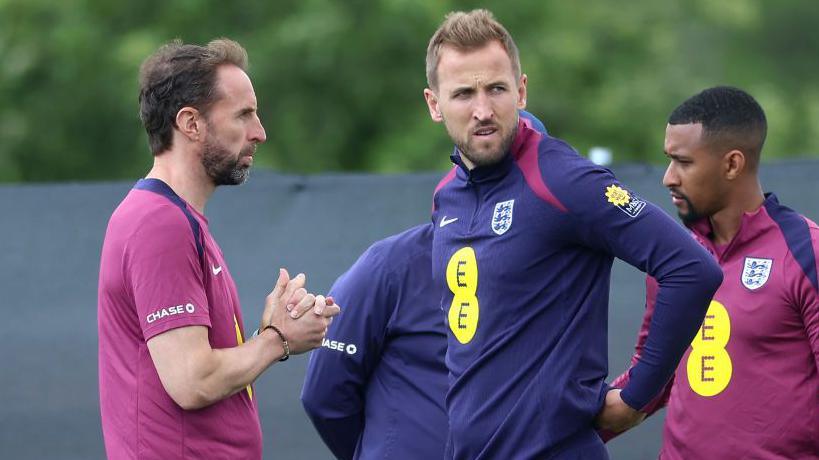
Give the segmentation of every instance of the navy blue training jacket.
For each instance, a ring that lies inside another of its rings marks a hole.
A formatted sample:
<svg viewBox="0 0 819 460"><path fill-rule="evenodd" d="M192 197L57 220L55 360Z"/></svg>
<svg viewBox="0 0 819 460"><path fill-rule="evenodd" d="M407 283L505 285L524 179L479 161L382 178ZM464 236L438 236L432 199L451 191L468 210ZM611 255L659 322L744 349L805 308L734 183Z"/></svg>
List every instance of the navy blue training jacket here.
<svg viewBox="0 0 819 460"><path fill-rule="evenodd" d="M643 356L631 371L630 381L621 394L626 404L641 409L663 388L702 321L711 297L721 282L721 271L707 252L664 212L636 195L607 171L577 154L570 146L534 127L530 117L521 116L513 146L501 162L471 170L462 165L457 149L452 156L455 166L435 190L433 214L435 229L432 264L435 282L443 291L441 306L447 319L448 345L446 363L450 373L450 388L446 399L450 428L446 457L460 460L568 458L607 458L607 453L592 424L602 406L606 392L608 299L612 261L615 256L652 275L659 282L657 305Z"/></svg>
<svg viewBox="0 0 819 460"><path fill-rule="evenodd" d="M330 292L343 310L330 326L322 347L311 353L302 394L304 408L324 441L338 459L442 459L448 430L444 401L447 385L447 372L444 362L446 343L444 320L439 306L440 290L433 285L431 271L432 224L424 224L378 242L371 246L346 273L337 280Z"/></svg>

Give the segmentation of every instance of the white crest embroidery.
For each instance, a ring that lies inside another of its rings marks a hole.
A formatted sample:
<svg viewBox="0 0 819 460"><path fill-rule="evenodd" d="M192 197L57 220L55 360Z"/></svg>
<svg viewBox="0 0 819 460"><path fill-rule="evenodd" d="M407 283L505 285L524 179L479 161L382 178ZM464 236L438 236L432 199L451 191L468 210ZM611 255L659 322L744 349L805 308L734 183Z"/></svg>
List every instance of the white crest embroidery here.
<svg viewBox="0 0 819 460"><path fill-rule="evenodd" d="M511 227L513 215L514 199L506 201L498 202L495 207L491 225L492 230L498 235L503 235Z"/></svg>
<svg viewBox="0 0 819 460"><path fill-rule="evenodd" d="M745 257L744 266L741 278L743 285L750 290L755 290L763 286L769 278L772 266L772 259Z"/></svg>

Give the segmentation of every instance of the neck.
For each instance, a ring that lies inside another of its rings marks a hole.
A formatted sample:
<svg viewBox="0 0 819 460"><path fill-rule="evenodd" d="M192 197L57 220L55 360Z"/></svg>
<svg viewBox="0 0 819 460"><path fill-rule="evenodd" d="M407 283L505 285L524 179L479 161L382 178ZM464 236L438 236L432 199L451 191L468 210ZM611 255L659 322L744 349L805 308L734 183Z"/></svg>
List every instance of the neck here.
<svg viewBox="0 0 819 460"><path fill-rule="evenodd" d="M172 150L164 152L154 157L154 165L145 178L153 178L161 180L167 184L175 193L192 206L200 213L204 214L205 205L215 189L213 182L206 174L196 155L192 155L187 152L180 152Z"/></svg>
<svg viewBox="0 0 819 460"><path fill-rule="evenodd" d="M747 213L751 213L756 211L761 207L764 202L764 195L760 184L757 177L749 178L748 184L737 184L729 194L727 198L727 205L710 217L710 221L713 234L713 242L719 245L728 244L738 233L742 223L743 216Z"/></svg>

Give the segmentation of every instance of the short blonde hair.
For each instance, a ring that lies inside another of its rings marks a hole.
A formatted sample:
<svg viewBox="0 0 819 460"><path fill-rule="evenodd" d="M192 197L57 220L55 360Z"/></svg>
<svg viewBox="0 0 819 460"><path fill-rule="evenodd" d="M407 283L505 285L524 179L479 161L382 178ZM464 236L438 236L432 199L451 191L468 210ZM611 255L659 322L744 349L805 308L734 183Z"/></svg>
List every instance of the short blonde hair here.
<svg viewBox="0 0 819 460"><path fill-rule="evenodd" d="M508 31L497 21L492 13L485 9L477 9L469 12L450 12L431 38L427 49L426 60L426 72L427 82L430 88L437 89L437 69L440 57L440 51L443 46L448 45L462 51L467 51L480 48L494 41L498 41L503 47L509 56L516 78L520 77L521 71L518 48Z"/></svg>

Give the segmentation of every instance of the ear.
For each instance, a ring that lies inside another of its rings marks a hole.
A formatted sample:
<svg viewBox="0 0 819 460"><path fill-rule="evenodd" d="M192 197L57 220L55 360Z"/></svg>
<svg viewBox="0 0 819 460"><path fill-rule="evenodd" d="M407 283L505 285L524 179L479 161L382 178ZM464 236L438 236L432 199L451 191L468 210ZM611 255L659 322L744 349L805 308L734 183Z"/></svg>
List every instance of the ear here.
<svg viewBox="0 0 819 460"><path fill-rule="evenodd" d="M526 87L527 81L527 75L522 73L518 83L518 92L517 109L525 109L527 101L527 91Z"/></svg>
<svg viewBox="0 0 819 460"><path fill-rule="evenodd" d="M432 90L427 87L424 91L424 97L426 101L429 111L431 117L433 121L439 123L443 121L443 117L440 108L438 98Z"/></svg>
<svg viewBox="0 0 819 460"><path fill-rule="evenodd" d="M203 134L204 127L204 120L198 110L187 106L180 109L176 116L176 129L191 142L198 142Z"/></svg>
<svg viewBox="0 0 819 460"><path fill-rule="evenodd" d="M724 177L729 180L734 180L743 174L746 167L746 160L743 152L735 149L724 154L723 159Z"/></svg>

